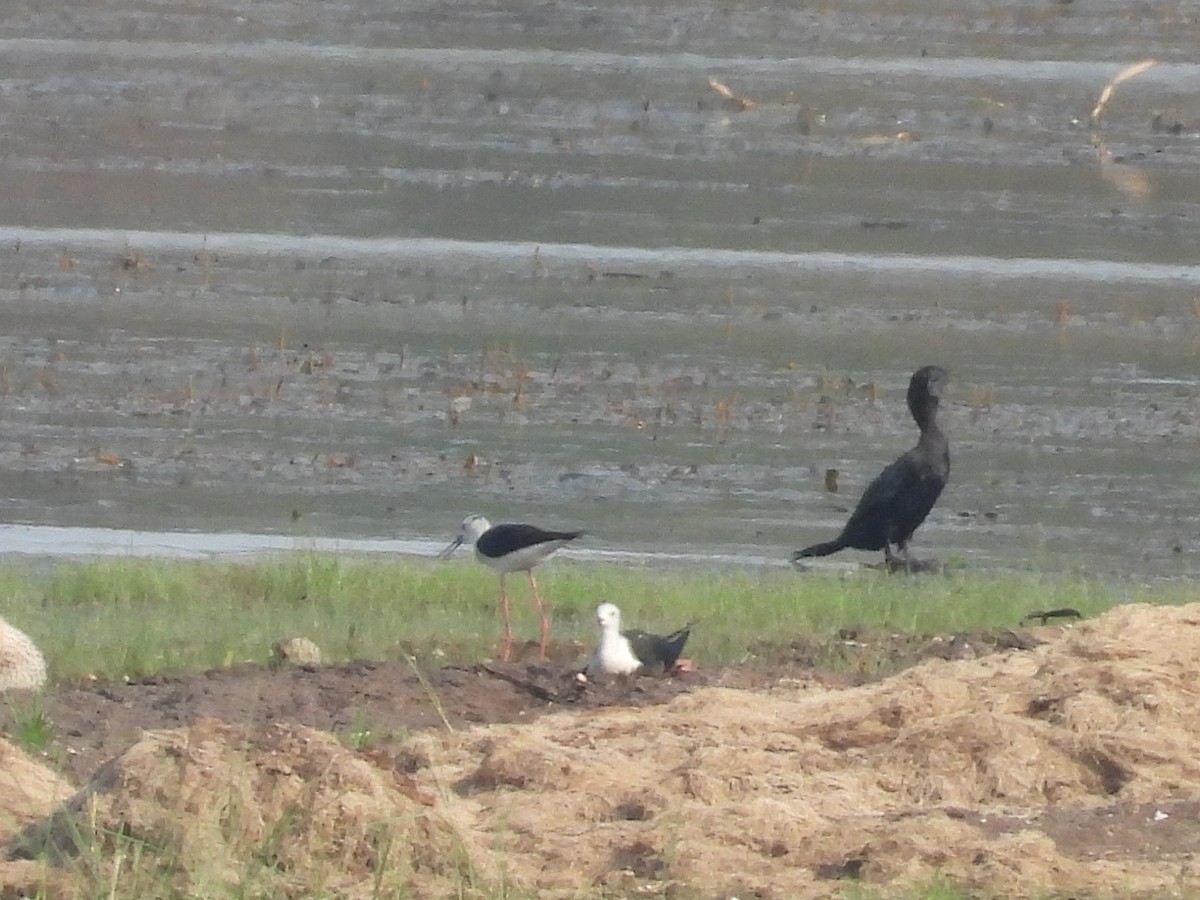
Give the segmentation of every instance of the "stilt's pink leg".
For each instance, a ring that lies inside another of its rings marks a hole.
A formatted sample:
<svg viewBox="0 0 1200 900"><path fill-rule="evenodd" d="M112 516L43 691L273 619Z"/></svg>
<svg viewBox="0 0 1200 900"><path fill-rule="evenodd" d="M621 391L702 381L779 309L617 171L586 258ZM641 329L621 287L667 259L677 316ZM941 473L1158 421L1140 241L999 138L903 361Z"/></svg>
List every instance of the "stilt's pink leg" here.
<svg viewBox="0 0 1200 900"><path fill-rule="evenodd" d="M549 624L541 598L540 598L532 570L529 570L528 574L532 590L533 598L540 620L540 659L546 660L549 629Z"/></svg>
<svg viewBox="0 0 1200 900"><path fill-rule="evenodd" d="M505 587L505 574L501 573L500 577L501 591L501 604L504 623L503 639L501 651L501 661L509 662L511 656L512 638L510 610L510 606Z"/></svg>

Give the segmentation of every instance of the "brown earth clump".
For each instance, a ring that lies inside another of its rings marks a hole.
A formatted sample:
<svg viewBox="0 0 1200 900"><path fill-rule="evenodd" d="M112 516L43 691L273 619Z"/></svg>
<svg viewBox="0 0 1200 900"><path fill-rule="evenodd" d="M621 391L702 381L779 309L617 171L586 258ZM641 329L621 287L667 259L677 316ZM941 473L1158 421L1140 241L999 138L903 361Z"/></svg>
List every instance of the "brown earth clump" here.
<svg viewBox="0 0 1200 900"><path fill-rule="evenodd" d="M76 789L60 775L34 759L4 737L0 737L0 844L8 842L25 826L49 815L59 804L73 795Z"/></svg>
<svg viewBox="0 0 1200 900"><path fill-rule="evenodd" d="M1136 605L1062 631L1045 645L961 661L930 660L887 680L866 686L830 687L809 679L755 691L706 686L658 707L589 709L541 716L530 723L423 732L402 742L354 752L327 734L299 725L234 726L207 719L181 729L152 731L105 767L54 816L26 829L12 848L60 861L56 869L39 859L43 880L77 878L78 895L90 884L120 881L127 897L172 891L191 895L490 896L503 889L549 898L646 894L812 898L835 895L846 881L863 881L884 897L943 877L985 896L1199 896L1200 860L1200 705L1200 604L1179 608Z"/></svg>
<svg viewBox="0 0 1200 900"><path fill-rule="evenodd" d="M0 845L8 843L24 828L45 818L74 794L76 789L60 775L34 759L7 739L0 737ZM0 863L0 896L37 896L47 885L45 866L32 860Z"/></svg>
<svg viewBox="0 0 1200 900"><path fill-rule="evenodd" d="M0 617L0 692L18 689L36 689L45 684L47 677L47 667L44 657L32 639L22 631Z"/></svg>
<svg viewBox="0 0 1200 900"><path fill-rule="evenodd" d="M662 707L543 717L529 726L499 725L454 735L427 734L411 739L403 750L419 784L455 788L445 804L507 865L511 879L545 896L573 896L602 887L622 892L667 889L673 884L731 895L790 898L828 896L842 878L902 889L940 877L1004 897L1064 892L1104 895L1200 890L1200 872L1190 860L1200 841L1179 819L1195 821L1200 791L1200 711L1194 688L1200 678L1200 606L1158 608L1141 605L1117 609L1038 648L961 662L929 661L879 684L836 690L783 686L761 693L707 687ZM1155 853L1146 852L1157 823L1165 823Z"/></svg>
<svg viewBox="0 0 1200 900"><path fill-rule="evenodd" d="M272 667L277 667L287 664L303 666L314 666L322 664L322 655L319 647L312 641L304 637L293 637L275 641L272 647Z"/></svg>
<svg viewBox="0 0 1200 900"><path fill-rule="evenodd" d="M276 725L254 730L207 719L185 729L147 733L137 744L102 768L85 788L43 826L27 829L16 845L17 854L48 854L82 879L119 879L127 893L141 877L148 892L162 891L164 884L188 896L228 896L233 890L275 896L344 896L445 895L481 876L470 865L471 857L452 826L433 808L437 803L402 773L374 764L327 734L301 726ZM140 873L118 869L136 847L153 863Z"/></svg>

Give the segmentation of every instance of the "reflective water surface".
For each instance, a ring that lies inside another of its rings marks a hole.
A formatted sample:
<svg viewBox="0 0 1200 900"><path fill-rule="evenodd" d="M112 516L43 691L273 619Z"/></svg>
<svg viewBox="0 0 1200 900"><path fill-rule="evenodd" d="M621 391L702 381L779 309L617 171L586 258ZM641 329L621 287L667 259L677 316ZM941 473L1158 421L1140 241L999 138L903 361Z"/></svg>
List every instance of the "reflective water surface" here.
<svg viewBox="0 0 1200 900"><path fill-rule="evenodd" d="M914 551L986 568L1080 570L1145 580L1197 571L1200 410L1200 67L1192 60L1200 15L1189 4L894 3L782 6L378 3L210 5L178 8L105 0L74 11L14 3L0 13L0 102L6 129L0 168L0 490L8 523L66 531L6 530L12 552L253 552L299 546L390 552L434 551L468 512L590 529L588 552L783 565L792 549L832 534L874 472L915 440L902 400L908 373L925 362L948 365L956 378L945 418L955 464L950 488L914 542ZM1093 120L1103 86L1127 65L1152 56L1158 64L1119 85ZM824 490L828 468L838 469L839 493Z"/></svg>

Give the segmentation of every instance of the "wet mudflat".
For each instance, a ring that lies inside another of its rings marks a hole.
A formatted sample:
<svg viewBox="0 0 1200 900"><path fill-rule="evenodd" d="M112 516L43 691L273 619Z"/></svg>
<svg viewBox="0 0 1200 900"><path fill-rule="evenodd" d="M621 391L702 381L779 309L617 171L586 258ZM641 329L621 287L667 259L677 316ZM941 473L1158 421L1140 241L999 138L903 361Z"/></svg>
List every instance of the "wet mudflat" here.
<svg viewBox="0 0 1200 900"><path fill-rule="evenodd" d="M791 550L836 530L872 474L914 440L902 393L913 368L938 361L956 373L946 421L956 465L950 487L913 548L972 567L1083 571L1142 580L1195 574L1200 312L1197 15L1187 4L859 2L799 8L763 4L309 3L166 5L107 0L83 8L13 3L0 12L0 196L0 489L7 523L443 542L467 511L589 528L588 550L721 556L784 565ZM821 878L891 878L891 860L843 858L846 847L898 847L899 868L922 856L900 837L915 834L913 813L1004 834L1028 828L1032 809L1060 853L1034 891L1101 892L1132 880L1091 863L1149 859L1176 884L1189 883L1194 801L1173 769L1195 740L1157 733L1189 683L1192 619L1114 620L1092 645L1023 651L911 672L863 713L834 694L823 743L787 760L788 779L827 750L915 748L913 771L945 793L870 814L885 831L848 842L858 823L829 815L830 854L810 863ZM118 684L56 685L43 699L61 766L80 782L150 729L188 727L207 714L250 729L304 723L385 752L454 727L537 720L552 709L659 704L689 739L714 720L713 753L777 715L779 691L840 690L801 645L793 661L578 692L566 662L444 668L421 680L400 660L273 672L246 666ZM1048 854L950 842L940 833L929 872L968 861L993 890ZM715 754L717 777L700 772L697 799L746 832L773 819L722 793L729 767ZM992 777L967 758L983 733L1021 777L948 789L945 773ZM801 831L761 842L765 872L781 875L811 865L777 857L815 843ZM1153 56L1159 63L1119 86L1095 122L1088 119L1104 84L1126 65ZM1029 759L1058 759L1047 748L1081 757L1022 795ZM744 699L687 709L688 696L713 688L748 688ZM676 821L663 795L635 828ZM993 694L970 695L959 683L995 684L995 666L1012 672ZM946 725L950 709L964 729L940 734L908 731L908 723ZM943 686L967 706L922 707ZM747 785L773 768L749 754ZM885 646L908 663L931 654ZM838 469L839 493L825 491L827 469ZM1050 744L1013 743L1045 730ZM791 810L798 792L767 799ZM614 851L612 869L638 868Z"/></svg>
<svg viewBox="0 0 1200 900"><path fill-rule="evenodd" d="M164 530L274 532L312 536L443 538L468 511L590 528L592 549L731 554L782 564L792 549L833 532L874 472L914 440L902 389L916 366L939 361L956 373L947 420L955 466L951 485L913 549L973 566L1083 570L1139 579L1192 574L1198 540L1196 441L1200 434L1199 194L1200 68L1190 61L1198 20L1185 4L1087 10L1075 4L924 4L917 11L864 3L828 8L504 4L299 4L171 10L114 0L79 10L13 7L0 17L0 102L7 128L0 168L0 484L10 522ZM1153 56L1159 64L1119 86L1096 121L1088 118L1103 85L1125 65ZM838 469L839 494L824 491L828 468Z"/></svg>

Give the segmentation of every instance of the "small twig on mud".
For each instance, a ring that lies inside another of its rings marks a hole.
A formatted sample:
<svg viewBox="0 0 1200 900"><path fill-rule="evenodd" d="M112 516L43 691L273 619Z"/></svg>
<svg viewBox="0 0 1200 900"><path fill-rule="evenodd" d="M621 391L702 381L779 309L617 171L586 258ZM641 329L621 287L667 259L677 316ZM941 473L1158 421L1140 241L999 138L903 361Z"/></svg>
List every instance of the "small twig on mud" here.
<svg viewBox="0 0 1200 900"><path fill-rule="evenodd" d="M1082 614L1074 608L1066 607L1043 611L1033 611L1024 616L1021 621L1023 623L1036 619L1040 619L1042 625L1046 625L1051 618L1075 618L1082 619Z"/></svg>
<svg viewBox="0 0 1200 900"><path fill-rule="evenodd" d="M454 733L455 731L446 714L443 706L438 695L419 669L413 656L405 653L405 658L412 669L422 687L426 692L432 704L449 732Z"/></svg>
<svg viewBox="0 0 1200 900"><path fill-rule="evenodd" d="M560 699L558 693L536 684L526 679L522 679L496 668L492 667L485 663L480 663L479 668L492 676L508 682L513 685L528 692L542 700L549 702L556 702Z"/></svg>
<svg viewBox="0 0 1200 900"><path fill-rule="evenodd" d="M756 102L750 99L736 94L724 83L711 76L707 79L709 87L727 101L732 108L741 111L754 110L757 106Z"/></svg>
<svg viewBox="0 0 1200 900"><path fill-rule="evenodd" d="M1153 59L1147 59L1131 65L1122 70L1103 87L1097 102L1091 113L1090 119L1093 123L1097 120L1104 108L1111 98L1116 86L1127 80L1143 73L1158 63Z"/></svg>

